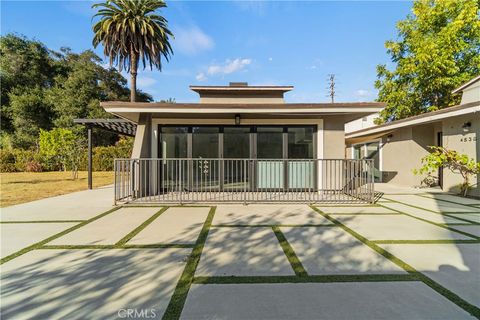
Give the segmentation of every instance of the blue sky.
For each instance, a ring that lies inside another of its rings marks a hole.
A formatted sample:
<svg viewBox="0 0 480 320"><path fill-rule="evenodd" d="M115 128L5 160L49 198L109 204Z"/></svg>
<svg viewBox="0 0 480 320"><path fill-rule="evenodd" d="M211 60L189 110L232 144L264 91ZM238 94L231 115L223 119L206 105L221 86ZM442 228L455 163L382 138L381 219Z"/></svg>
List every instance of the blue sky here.
<svg viewBox="0 0 480 320"><path fill-rule="evenodd" d="M286 95L287 102L327 102L327 76L332 73L337 75L337 102L375 100L377 94L373 84L376 78L376 64L390 63L384 45L384 41L396 38L395 24L409 13L412 5L410 1L318 1L298 2L276 1L167 1L168 7L162 11L176 37L173 43L174 55L169 63L165 63L162 72L145 70L139 72L138 87L153 95L156 100L172 97L179 102L195 102L199 97L188 89L188 85L224 85L231 81L245 81L255 85L295 85L295 90ZM63 46L72 48L76 52L93 48L91 44L92 34L91 30L93 10L90 1L1 1L1 34L16 32L44 42L49 48L56 50ZM96 52L103 58L102 48L96 48Z"/></svg>

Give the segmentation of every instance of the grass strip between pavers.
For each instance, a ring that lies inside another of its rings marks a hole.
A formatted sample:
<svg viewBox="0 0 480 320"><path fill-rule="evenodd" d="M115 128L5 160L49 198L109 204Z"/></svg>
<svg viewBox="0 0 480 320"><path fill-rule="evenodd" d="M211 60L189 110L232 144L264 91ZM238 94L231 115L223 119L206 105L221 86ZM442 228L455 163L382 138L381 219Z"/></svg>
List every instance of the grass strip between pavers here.
<svg viewBox="0 0 480 320"><path fill-rule="evenodd" d="M0 265L9 261L30 251L37 249L41 247L47 243L52 241L62 236L80 228L111 213L121 208L120 205L119 207L113 208L94 217L84 221L63 231L56 234L22 249L1 259L0 260Z"/></svg>
<svg viewBox="0 0 480 320"><path fill-rule="evenodd" d="M420 281L416 275L412 273L413 274L372 274L350 275L313 275L298 277L300 276L210 276L203 276L195 277L193 281L194 284L236 284L287 283L322 283L345 282L377 282L400 281Z"/></svg>
<svg viewBox="0 0 480 320"><path fill-rule="evenodd" d="M232 225L228 224L224 224L212 225L212 227L219 228L246 228L253 227L251 228L266 227L270 228L273 227L336 227L336 225L329 223L331 224L247 224L249 225L243 224L236 224Z"/></svg>
<svg viewBox="0 0 480 320"><path fill-rule="evenodd" d="M464 231L455 229L455 228L449 226L449 225L442 223L438 223L428 220L424 218L421 218L405 212L399 211L401 210L385 207L386 208L400 213L401 214L408 216L417 220L425 222L457 233L467 236L476 240L480 240L480 237L474 235ZM394 201L401 204L406 204L398 201ZM434 211L429 211L432 212Z"/></svg>
<svg viewBox="0 0 480 320"><path fill-rule="evenodd" d="M199 262L215 214L216 206L212 206L210 210L195 244L195 245L187 261L183 272L177 284L173 294L162 318L164 320L168 320L179 319L182 311L189 291L194 278L194 275Z"/></svg>
<svg viewBox="0 0 480 320"><path fill-rule="evenodd" d="M480 240L455 240L451 239L453 240L372 240L373 243L378 244L479 244Z"/></svg>
<svg viewBox="0 0 480 320"><path fill-rule="evenodd" d="M467 211L463 212L449 211L436 211L422 207L417 206L412 204L396 200L390 198L386 198L389 199L391 202L403 204L411 207L419 209L437 214L443 215L448 214L469 214L476 213L476 214L480 213L480 211ZM383 206L384 207L382 204L378 204L379 206ZM388 209L393 210L395 209L392 209L387 207ZM472 209L474 208L473 206Z"/></svg>
<svg viewBox="0 0 480 320"><path fill-rule="evenodd" d="M442 199L431 197L425 196L427 195L419 194L415 194L418 196L423 197L421 198L431 199L433 200L446 202L460 205L470 207L477 209L476 205L477 206L480 205L480 204L466 204L458 202L457 202L450 200Z"/></svg>
<svg viewBox="0 0 480 320"><path fill-rule="evenodd" d="M163 213L170 208L168 207L163 207L157 212L148 219L141 224L129 233L115 244L117 246L122 246L124 245L130 240L138 234L150 224Z"/></svg>
<svg viewBox="0 0 480 320"><path fill-rule="evenodd" d="M472 315L480 319L480 308L468 302L453 292L434 281L405 262L392 254L375 243L369 240L334 218L323 212L318 208L311 206L311 208L330 221L340 226L345 231L369 247L394 263L402 268L409 273L419 278L418 279L431 288Z"/></svg>
<svg viewBox="0 0 480 320"><path fill-rule="evenodd" d="M80 223L85 221L87 220L43 220L39 220L37 221L0 221L0 224L19 224L40 223L38 224L45 223Z"/></svg>
<svg viewBox="0 0 480 320"><path fill-rule="evenodd" d="M463 221L469 224L470 225L480 225L480 223L469 219L470 218L467 218L455 216L452 214L444 214L445 216L458 220ZM455 223L454 224L450 223L446 224L449 225L454 225ZM456 224L459 225L461 224Z"/></svg>
<svg viewBox="0 0 480 320"><path fill-rule="evenodd" d="M279 242L281 247L285 254L291 266L295 273L299 277L303 277L308 276L308 274L291 246L288 242L285 236L281 231L279 227L274 226L272 229Z"/></svg>

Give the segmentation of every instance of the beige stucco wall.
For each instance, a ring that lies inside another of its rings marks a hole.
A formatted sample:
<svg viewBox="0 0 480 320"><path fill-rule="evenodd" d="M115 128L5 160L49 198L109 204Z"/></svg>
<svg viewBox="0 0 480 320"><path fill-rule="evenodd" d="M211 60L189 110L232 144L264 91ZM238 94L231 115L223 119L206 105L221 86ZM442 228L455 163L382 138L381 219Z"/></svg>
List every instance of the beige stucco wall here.
<svg viewBox="0 0 480 320"><path fill-rule="evenodd" d="M446 148L454 150L462 154L467 154L470 158L474 158L476 162L480 161L480 141L478 138L480 134L480 115L475 113L468 115L445 120L442 127L443 137L443 143ZM463 180L459 174L455 174L448 170L444 170L444 190L454 192L458 192L458 186ZM470 191L470 194L476 196L480 196L480 188L478 185ZM464 132L462 128L463 124L467 122L470 122L472 126L468 132ZM480 177L474 177L472 183L480 183Z"/></svg>
<svg viewBox="0 0 480 320"><path fill-rule="evenodd" d="M345 134L344 127L345 121L343 116L333 116L324 119L324 130L323 134L324 156L325 159L345 159Z"/></svg>
<svg viewBox="0 0 480 320"><path fill-rule="evenodd" d="M208 103L229 104L233 103L238 104L244 104L275 103L284 103L283 92L278 93L266 94L247 94L249 93L232 95L233 94L210 94L202 93L200 97L200 103Z"/></svg>
<svg viewBox="0 0 480 320"><path fill-rule="evenodd" d="M469 103L471 102L480 101L480 81L478 81L463 90L461 104Z"/></svg>

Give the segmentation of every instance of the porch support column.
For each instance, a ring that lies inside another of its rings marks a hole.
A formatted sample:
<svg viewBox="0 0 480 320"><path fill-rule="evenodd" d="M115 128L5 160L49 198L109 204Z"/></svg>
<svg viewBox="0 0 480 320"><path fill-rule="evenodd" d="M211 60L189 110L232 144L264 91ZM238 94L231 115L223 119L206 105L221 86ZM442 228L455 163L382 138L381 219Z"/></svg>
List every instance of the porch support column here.
<svg viewBox="0 0 480 320"><path fill-rule="evenodd" d="M92 182L92 126L87 124L88 149L88 189L91 190L92 188L93 183Z"/></svg>

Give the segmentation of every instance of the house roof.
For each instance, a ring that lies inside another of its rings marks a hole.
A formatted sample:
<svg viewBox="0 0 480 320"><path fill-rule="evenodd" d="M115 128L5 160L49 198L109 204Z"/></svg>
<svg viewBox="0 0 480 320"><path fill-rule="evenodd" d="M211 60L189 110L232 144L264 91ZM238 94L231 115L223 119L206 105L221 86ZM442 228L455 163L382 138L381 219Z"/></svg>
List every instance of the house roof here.
<svg viewBox="0 0 480 320"><path fill-rule="evenodd" d="M136 122L140 113L150 113L156 118L197 118L201 117L206 118L231 118L238 113L245 118L301 118L310 117L317 118L329 115L344 115L348 121L381 111L385 106L385 104L376 102L368 103L365 102L361 103L260 103L252 104L244 103L240 104L234 103L225 104L213 103L168 103L114 102L102 102L101 105L105 110L122 118Z"/></svg>
<svg viewBox="0 0 480 320"><path fill-rule="evenodd" d="M244 82L232 82L227 86L197 86L191 85L190 89L200 94L207 93L226 93L230 94L241 93L247 93L251 94L256 93L265 93L269 92L284 93L293 90L294 86L251 86Z"/></svg>
<svg viewBox="0 0 480 320"><path fill-rule="evenodd" d="M461 92L465 89L477 82L480 81L480 75L463 84L459 87L452 91L453 94Z"/></svg>
<svg viewBox="0 0 480 320"><path fill-rule="evenodd" d="M397 129L410 126L429 123L439 121L446 118L472 113L480 112L480 101L474 102L442 109L399 120L394 121L380 125L359 130L346 134L345 138L349 140L354 138L365 137L380 133L387 134L387 132Z"/></svg>

